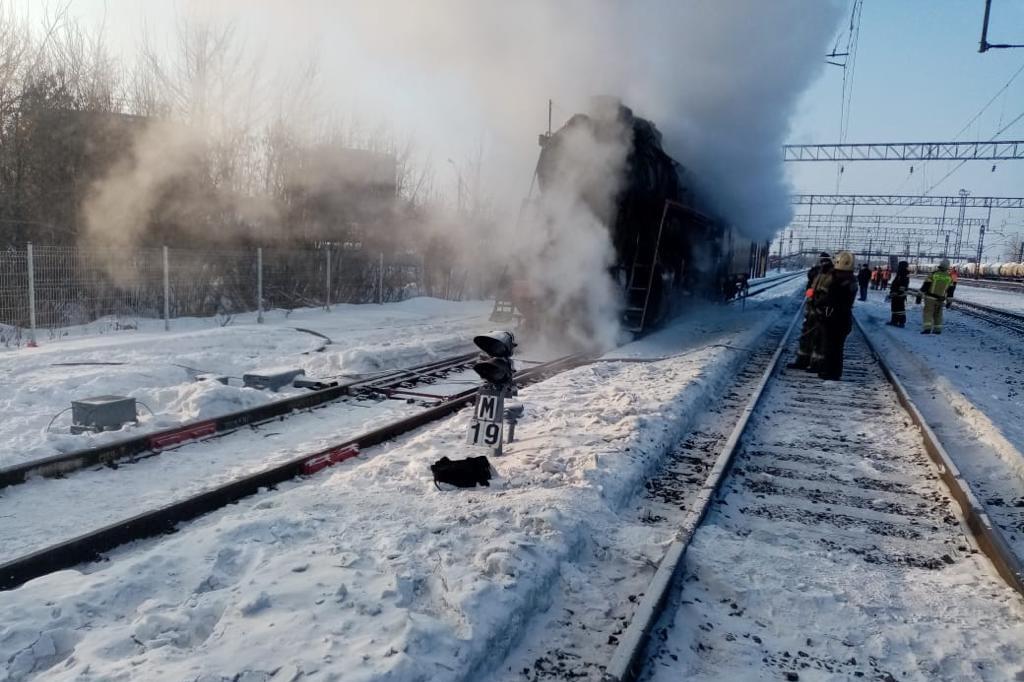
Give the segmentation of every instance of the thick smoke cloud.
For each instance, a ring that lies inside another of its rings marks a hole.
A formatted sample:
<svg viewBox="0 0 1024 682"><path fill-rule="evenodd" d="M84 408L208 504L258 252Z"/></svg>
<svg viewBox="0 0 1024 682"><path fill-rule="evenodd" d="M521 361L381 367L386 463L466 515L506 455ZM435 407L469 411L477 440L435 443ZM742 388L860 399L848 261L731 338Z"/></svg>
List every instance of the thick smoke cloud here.
<svg viewBox="0 0 1024 682"><path fill-rule="evenodd" d="M385 0L371 4L347 3L335 13L347 19L369 70L364 75L400 74L399 83L433 83L439 100L417 111L449 143L470 131L485 130L492 138L492 178L501 178L511 201L520 199L538 149L530 145L544 120L546 99L555 100L555 126L585 107L592 94L616 95L639 115L652 119L664 133L669 151L689 169L722 215L753 237L767 237L787 223L789 210L780 152L799 95L823 66L823 57L841 13L838 2L795 0L716 0L616 2L610 0L498 3L452 0L424 3Z"/></svg>
<svg viewBox="0 0 1024 682"><path fill-rule="evenodd" d="M488 3L456 0L414 4L387 0L372 5L348 4L337 13L348 20L366 78L389 80L428 101L408 123L419 126L436 145L472 145L481 131L490 140L484 186L511 208L523 198L539 149L532 144L545 125L545 100L554 99L554 127L587 108L592 95L616 95L638 115L652 119L664 133L667 150L687 168L687 176L710 209L752 238L767 239L788 222L791 212L780 153L799 96L819 70L841 13L837 2L794 0L679 1L675 0ZM576 320L556 332L603 348L617 337L620 302L605 273L614 255L605 228L572 194L578 180L600 167L611 197L618 188L630 142L625 134L618 149L580 143L575 168L565 168L566 182L544 197L539 210L521 219L505 241L496 243L497 267L510 261L545 302L549 319ZM422 96L423 82L434 88L434 98Z"/></svg>
<svg viewBox="0 0 1024 682"><path fill-rule="evenodd" d="M554 127L587 108L592 95L616 95L639 116L652 119L664 134L667 150L687 168L687 176L712 210L752 238L767 238L787 223L790 211L780 152L799 96L819 70L842 11L836 0L645 0L638 2L591 0L484 2L477 0L374 0L268 0L262 3L225 0L183 5L195 20L239 20L241 29L259 34L250 39L274 65L300 64L311 49L318 54L321 77L320 105L329 111L356 112L367 122L382 120L414 137L435 164L438 178L460 173L438 159L472 159L483 149L479 189L505 211L499 234L473 239L472 225L459 226L459 237L475 259L496 272L512 262L548 303L550 314L575 306L584 321L569 333L605 346L615 338L618 301L605 273L613 255L606 229L573 193L578 180L597 170L606 181L610 198L619 186L629 148L628 134L610 148L580 143L575 167L565 168L566 181L544 199L538 211L517 211L530 185L538 153L537 136L547 125L547 100L554 100ZM151 176L144 163L120 171L122 184L145 187ZM169 157L137 149L135 159ZM146 203L140 200L130 213L131 219Z"/></svg>

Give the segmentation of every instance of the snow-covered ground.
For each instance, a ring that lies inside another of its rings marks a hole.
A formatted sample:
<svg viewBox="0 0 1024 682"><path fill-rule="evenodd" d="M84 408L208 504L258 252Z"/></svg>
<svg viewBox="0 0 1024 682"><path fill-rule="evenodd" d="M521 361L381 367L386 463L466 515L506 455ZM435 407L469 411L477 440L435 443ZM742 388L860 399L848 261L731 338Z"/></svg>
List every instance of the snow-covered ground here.
<svg viewBox="0 0 1024 682"><path fill-rule="evenodd" d="M337 305L329 312L318 309L267 312L264 324L256 324L255 315L239 315L223 328L210 319L180 319L172 321L171 331L164 333L162 320L139 320L138 329L98 334L96 325L74 330L56 341L41 343L40 347L0 351L0 381L5 389L0 396L0 467L70 450L71 451L192 420L228 413L280 398L288 391L277 394L242 387L236 379L228 387L216 382L194 382L197 371L240 377L246 371L286 366L304 369L308 377L329 378L415 364L470 350L472 335L487 327L491 302L456 302L420 298L386 305ZM70 412L57 417L48 429L49 422L75 399L114 394L133 397L153 411L140 407L140 424L116 433L70 435Z"/></svg>
<svg viewBox="0 0 1024 682"><path fill-rule="evenodd" d="M781 370L754 416L731 471L686 554L681 591L671 599L651 645L656 654L641 679L650 681L713 680L1014 680L1024 673L1024 602L971 546L954 506L925 451L919 431L913 428L859 333L848 338L844 381L826 383L800 370Z"/></svg>
<svg viewBox="0 0 1024 682"><path fill-rule="evenodd" d="M869 292L869 302L856 304L855 312L876 344L910 391L912 397L959 467L1003 528L1020 556L1024 556L1024 381L1024 343L1018 335L952 309L946 310L942 336L920 335L922 306L909 305L907 328L899 329L884 324L889 318L889 309L880 292Z"/></svg>
<svg viewBox="0 0 1024 682"><path fill-rule="evenodd" d="M505 456L492 462L500 475L489 489L438 492L432 484L428 465L443 455L455 458L479 453L463 443L468 413L439 422L324 473L245 500L182 527L177 534L135 544L112 553L109 561L49 575L0 595L0 656L11 679L292 680L304 675L310 679L475 680L497 665L546 603L562 569L568 570L587 537L626 503L714 392L727 382L756 336L778 315L793 307L793 298L694 310L665 330L609 354L607 360L572 370L521 391L527 414ZM662 548L640 541L637 552L656 562Z"/></svg>

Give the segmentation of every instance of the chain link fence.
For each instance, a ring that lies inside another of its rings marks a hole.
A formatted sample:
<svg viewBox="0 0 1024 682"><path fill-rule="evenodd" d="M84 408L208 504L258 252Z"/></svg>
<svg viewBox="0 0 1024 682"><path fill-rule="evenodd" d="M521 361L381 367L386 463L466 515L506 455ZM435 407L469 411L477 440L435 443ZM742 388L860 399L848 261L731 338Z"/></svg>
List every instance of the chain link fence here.
<svg viewBox="0 0 1024 682"><path fill-rule="evenodd" d="M0 346L16 346L34 342L40 333L53 337L65 335L69 328L88 326L99 332L135 328L140 319L163 319L167 329L172 319L186 317L214 318L219 325L229 324L235 314L272 310L330 306L337 303L378 303L400 301L423 293L423 266L414 255L403 259L330 245L309 249L223 249L143 248L133 249L28 245L0 250ZM460 298L462 292L453 293L449 297Z"/></svg>

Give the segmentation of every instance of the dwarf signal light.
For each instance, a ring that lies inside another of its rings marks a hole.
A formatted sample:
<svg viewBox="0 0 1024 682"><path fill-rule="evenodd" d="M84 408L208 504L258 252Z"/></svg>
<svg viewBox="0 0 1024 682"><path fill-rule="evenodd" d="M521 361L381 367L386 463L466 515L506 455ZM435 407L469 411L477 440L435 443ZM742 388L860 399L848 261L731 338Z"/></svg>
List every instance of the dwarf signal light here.
<svg viewBox="0 0 1024 682"><path fill-rule="evenodd" d="M514 352L516 345L513 334L507 331L493 331L487 334L474 337L474 342L487 357L483 358L474 365L473 369L485 382L499 386L511 385L514 374L514 369L511 357Z"/></svg>

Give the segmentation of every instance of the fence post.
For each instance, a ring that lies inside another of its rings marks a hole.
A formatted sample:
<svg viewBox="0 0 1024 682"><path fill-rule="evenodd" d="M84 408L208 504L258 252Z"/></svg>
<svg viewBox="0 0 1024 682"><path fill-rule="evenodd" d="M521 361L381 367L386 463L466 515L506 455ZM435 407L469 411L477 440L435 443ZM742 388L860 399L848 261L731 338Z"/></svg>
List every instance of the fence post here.
<svg viewBox="0 0 1024 682"><path fill-rule="evenodd" d="M326 311L330 312L331 298L331 259L330 244L327 244L325 249L326 271L326 283L325 306Z"/></svg>
<svg viewBox="0 0 1024 682"><path fill-rule="evenodd" d="M257 294L258 310L257 323L263 323L263 301L262 256L262 247L257 247Z"/></svg>
<svg viewBox="0 0 1024 682"><path fill-rule="evenodd" d="M378 290L378 300L379 304L383 304L384 302L383 283L384 279L384 256L381 251L379 258L379 267Z"/></svg>
<svg viewBox="0 0 1024 682"><path fill-rule="evenodd" d="M163 309L164 325L165 331L169 331L169 268L168 247L162 246L163 278L164 302Z"/></svg>
<svg viewBox="0 0 1024 682"><path fill-rule="evenodd" d="M28 283L29 301L30 335L28 347L37 347L36 334L36 315L35 302L34 269L33 243L27 242L27 267Z"/></svg>

